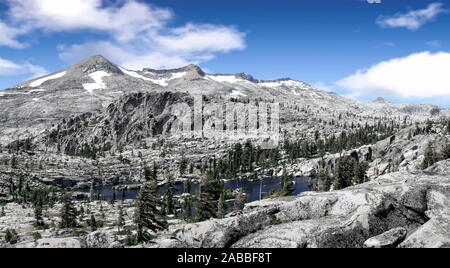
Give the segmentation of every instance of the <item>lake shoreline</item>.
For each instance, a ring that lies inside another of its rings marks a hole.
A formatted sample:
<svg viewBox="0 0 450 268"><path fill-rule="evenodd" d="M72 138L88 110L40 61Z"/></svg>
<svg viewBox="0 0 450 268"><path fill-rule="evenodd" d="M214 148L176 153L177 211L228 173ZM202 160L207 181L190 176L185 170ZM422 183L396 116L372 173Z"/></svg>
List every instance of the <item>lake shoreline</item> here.
<svg viewBox="0 0 450 268"><path fill-rule="evenodd" d="M268 195L271 190L276 191L281 190L282 177L266 177L259 180L224 180L224 187L233 191L238 189L243 188L248 197L247 202L258 201ZM98 185L93 187L93 189L80 189L75 192L80 197L88 198L92 200L96 200L100 199L109 201L113 199L113 195L118 200L124 199L131 200L136 199L142 184L133 184L129 185L123 184L121 185ZM303 192L311 191L311 185L314 179L311 177L292 177L293 187L293 191L292 195L297 195ZM191 182L189 193L185 191L185 185L186 181L176 181L174 185L174 196L180 196L184 194L193 194L197 193L199 182ZM159 185L158 188L157 193L161 195L165 192L165 185ZM93 190L93 195L91 198L91 192Z"/></svg>

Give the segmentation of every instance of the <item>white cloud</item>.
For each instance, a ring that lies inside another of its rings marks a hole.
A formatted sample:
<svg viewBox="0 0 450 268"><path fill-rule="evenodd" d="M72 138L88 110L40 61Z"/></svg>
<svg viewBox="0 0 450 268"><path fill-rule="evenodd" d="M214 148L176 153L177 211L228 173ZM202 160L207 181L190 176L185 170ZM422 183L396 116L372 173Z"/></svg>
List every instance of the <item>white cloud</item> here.
<svg viewBox="0 0 450 268"><path fill-rule="evenodd" d="M133 0L115 1L118 5L107 7L102 4L102 0L7 0L10 7L9 14L11 22L26 24L29 28L42 29L48 31L65 31L85 29L104 31L110 32L117 41L127 41L133 38L140 33L146 31L161 27L165 23L172 17L172 13L168 9L158 8Z"/></svg>
<svg viewBox="0 0 450 268"><path fill-rule="evenodd" d="M0 34L0 44L18 48L25 46L17 41L17 37L33 31L44 31L49 33L75 31L89 31L101 33L105 37L101 40L93 40L86 43L59 46L60 58L71 63L82 58L96 54L101 54L122 65L129 68L156 67L177 67L190 63L200 63L214 58L217 54L245 48L245 34L230 26L187 23L186 25L174 28L168 25L174 17L173 12L168 9L157 7L147 3L134 0L115 0L111 1L93 0L6 0L9 8L7 17L8 23L3 23L9 34ZM20 26L22 30L18 32L13 31Z"/></svg>
<svg viewBox="0 0 450 268"><path fill-rule="evenodd" d="M27 62L21 63L16 63L12 61L4 59L0 57L0 76L24 75L29 75L31 79L32 78L42 76L48 73L49 72L45 69L39 66L33 65Z"/></svg>
<svg viewBox="0 0 450 268"><path fill-rule="evenodd" d="M244 41L243 39L244 35L231 27L220 26L204 24L201 25L189 24L183 27L172 29L169 34L160 36L156 41L160 46L169 51L185 51L189 52L198 51L212 51L210 52L220 51L225 52L236 49L241 49L245 47Z"/></svg>
<svg viewBox="0 0 450 268"><path fill-rule="evenodd" d="M365 70L359 70L355 73L335 83L349 91L348 96L359 98L380 96L387 97L391 97L404 100L427 100L439 98L442 100L450 100L450 76L447 74L450 69L450 53L444 52L434 53L426 52L412 54L403 58L397 58L387 61L381 62Z"/></svg>
<svg viewBox="0 0 450 268"><path fill-rule="evenodd" d="M97 41L82 44L78 44L67 47L63 46L60 47L60 57L63 61L70 62L74 62L92 55L101 54L115 63L129 69L141 69L145 67L154 68L170 68L188 65L190 63L199 63L192 58L187 58L187 55L171 54L166 54L150 49L146 50L142 48L142 51L137 47L133 45L120 45L107 41Z"/></svg>
<svg viewBox="0 0 450 268"><path fill-rule="evenodd" d="M336 86L331 84L330 84L320 81L310 84L316 88L320 89L324 91L330 92L334 91Z"/></svg>
<svg viewBox="0 0 450 268"><path fill-rule="evenodd" d="M381 16L376 20L377 24L384 28L398 28L402 27L406 28L410 30L416 30L425 24L433 20L436 16L447 11L443 7L443 3L430 3L427 8L418 10L414 10L407 13L398 13L392 16Z"/></svg>
<svg viewBox="0 0 450 268"><path fill-rule="evenodd" d="M97 41L60 47L60 58L67 62L74 62L91 55L101 54L118 64L131 69L141 69L145 67L156 68L171 68L183 66L191 63L198 64L213 59L217 53L223 53L235 50L240 50L245 48L245 35L232 27L200 24L199 25L191 23L180 28L176 28L166 32L162 30L157 32L147 33L135 38L129 42L103 41Z"/></svg>
<svg viewBox="0 0 450 268"><path fill-rule="evenodd" d="M26 45L16 40L18 36L23 34L26 33L26 30L13 27L10 26L0 21L0 45L6 46L14 48L24 48Z"/></svg>

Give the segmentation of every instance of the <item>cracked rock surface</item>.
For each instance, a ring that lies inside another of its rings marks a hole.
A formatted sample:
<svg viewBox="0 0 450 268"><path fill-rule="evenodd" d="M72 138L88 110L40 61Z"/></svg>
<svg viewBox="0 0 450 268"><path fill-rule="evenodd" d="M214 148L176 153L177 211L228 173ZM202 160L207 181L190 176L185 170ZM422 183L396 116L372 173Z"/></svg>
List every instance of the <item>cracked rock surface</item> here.
<svg viewBox="0 0 450 268"><path fill-rule="evenodd" d="M192 247L225 247L244 248L253 247L257 248L300 247L358 247L369 246L373 247L394 246L400 241L399 247L450 247L450 216L448 212L450 197L450 177L440 175L414 174L403 172L388 174L370 182L342 190L323 193L305 193L298 196L273 200L265 200L248 204L244 212L240 215L228 218L187 225L175 231L177 240Z"/></svg>

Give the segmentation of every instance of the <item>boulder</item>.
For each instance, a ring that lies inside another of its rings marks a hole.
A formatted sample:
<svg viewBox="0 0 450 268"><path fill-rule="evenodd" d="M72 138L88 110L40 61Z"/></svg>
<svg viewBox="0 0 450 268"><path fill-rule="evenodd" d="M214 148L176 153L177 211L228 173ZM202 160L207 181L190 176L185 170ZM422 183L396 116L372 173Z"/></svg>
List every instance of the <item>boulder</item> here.
<svg viewBox="0 0 450 268"><path fill-rule="evenodd" d="M401 248L450 248L450 214L445 214L443 215L437 215L429 221L423 225L419 227L416 231L406 238L399 246Z"/></svg>
<svg viewBox="0 0 450 268"><path fill-rule="evenodd" d="M96 232L89 233L86 237L86 247L89 248L123 248L123 245L117 240L114 237L111 233L103 231L94 231Z"/></svg>
<svg viewBox="0 0 450 268"><path fill-rule="evenodd" d="M398 227L390 230L384 233L369 239L364 242L364 246L368 248L393 248L395 247L401 242L405 239L407 233L406 229L402 227Z"/></svg>
<svg viewBox="0 0 450 268"><path fill-rule="evenodd" d="M49 238L39 239L36 243L36 248L81 248L82 246L81 242L77 238L73 238L70 237L66 238Z"/></svg>

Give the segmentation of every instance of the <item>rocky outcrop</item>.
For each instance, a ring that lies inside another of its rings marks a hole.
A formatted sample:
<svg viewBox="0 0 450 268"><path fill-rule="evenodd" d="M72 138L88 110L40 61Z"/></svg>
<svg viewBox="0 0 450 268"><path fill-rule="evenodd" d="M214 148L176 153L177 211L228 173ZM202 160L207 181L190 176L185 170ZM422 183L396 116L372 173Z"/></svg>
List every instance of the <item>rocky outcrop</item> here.
<svg viewBox="0 0 450 268"><path fill-rule="evenodd" d="M402 241L406 231L406 239L398 246L403 247L444 247L450 244L449 220L448 211L450 207L450 177L440 175L414 174L403 172L399 172L385 175L373 181L339 191L316 193L309 192L293 197L261 201L248 204L241 215L218 220L217 219L183 226L173 231L177 240L190 247L261 247L265 248L280 247L337 247L394 246Z"/></svg>
<svg viewBox="0 0 450 268"><path fill-rule="evenodd" d="M433 174L441 174L450 176L450 159L448 159L440 162L426 169L426 172L429 172Z"/></svg>
<svg viewBox="0 0 450 268"><path fill-rule="evenodd" d="M177 121L177 115L180 117L184 116L178 106L188 103L193 106L193 100L189 95L182 93L162 92L164 93L137 93L128 95L122 98L110 105L103 112L94 114L89 113L81 115L62 123L50 131L50 133L40 138L41 142L45 147L49 146L67 153L79 153L83 150L107 150L121 146L132 144L140 145L143 138L155 136L170 133L176 129ZM174 111L177 110L178 114Z"/></svg>
<svg viewBox="0 0 450 268"><path fill-rule="evenodd" d="M111 232L97 231L90 233L86 236L85 242L86 240L86 247L89 248L123 248L123 246L120 242L115 239Z"/></svg>
<svg viewBox="0 0 450 268"><path fill-rule="evenodd" d="M398 227L390 230L384 233L377 236L371 238L364 242L364 246L368 248L391 248L395 247L401 242L405 239L407 233L406 229L402 227Z"/></svg>
<svg viewBox="0 0 450 268"><path fill-rule="evenodd" d="M47 238L45 239L39 239L36 243L35 249L36 248L82 248L81 243L79 239L73 238Z"/></svg>

